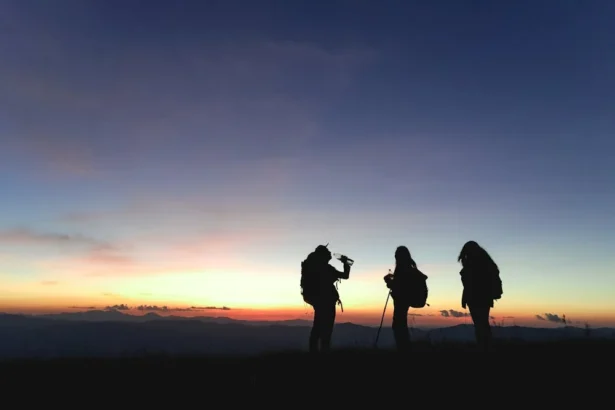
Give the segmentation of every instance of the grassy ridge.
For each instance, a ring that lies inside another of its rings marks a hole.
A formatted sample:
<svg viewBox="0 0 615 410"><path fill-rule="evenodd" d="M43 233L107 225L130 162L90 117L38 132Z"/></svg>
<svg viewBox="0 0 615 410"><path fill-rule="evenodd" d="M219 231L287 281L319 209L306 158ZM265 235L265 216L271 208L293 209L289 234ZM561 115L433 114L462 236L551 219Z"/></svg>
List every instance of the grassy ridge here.
<svg viewBox="0 0 615 410"><path fill-rule="evenodd" d="M551 343L498 343L494 348L503 355L465 354L477 352L472 344L447 343L435 344L415 342L413 354L402 356L391 350L378 349L338 350L326 355L311 355L305 352L281 352L249 357L189 357L157 355L111 359L88 358L35 360L15 360L0 362L0 373L17 386L43 387L60 392L62 403L67 399L79 401L79 396L110 399L122 403L127 400L158 407L163 397L178 406L177 400L206 405L223 398L227 406L249 398L261 403L279 402L286 405L284 397L292 397L300 402L325 395L319 388L334 392L327 394L357 402L364 407L364 399L393 400L385 394L394 385L403 385L401 394L429 394L433 405L449 406L448 400L459 400L478 387L485 391L518 390L516 398L533 401L535 386L571 386L577 393L586 392L593 395L607 390L598 387L602 382L602 369L613 369L615 340L571 340ZM558 398L548 394L549 406ZM7 385L5 391L12 391Z"/></svg>
<svg viewBox="0 0 615 410"><path fill-rule="evenodd" d="M5 360L0 362L3 369L19 369L28 368L33 369L74 368L97 370L111 369L117 367L134 368L156 366L199 366L206 365L210 367L247 366L293 366L301 362L312 362L316 360L332 362L362 359L370 363L385 363L399 361L401 356L393 349L335 349L328 354L314 356L304 351L287 351L243 357L211 356L188 356L157 354L115 358L68 358L46 359L25 359ZM517 355L560 355L612 355L615 350L615 340L601 339L581 339L550 342L494 341L493 353L509 353ZM414 342L412 353L408 356L408 360L417 360L424 353L453 353L457 354L468 353L480 353L473 343L440 343ZM429 355L430 360L437 360L440 355Z"/></svg>

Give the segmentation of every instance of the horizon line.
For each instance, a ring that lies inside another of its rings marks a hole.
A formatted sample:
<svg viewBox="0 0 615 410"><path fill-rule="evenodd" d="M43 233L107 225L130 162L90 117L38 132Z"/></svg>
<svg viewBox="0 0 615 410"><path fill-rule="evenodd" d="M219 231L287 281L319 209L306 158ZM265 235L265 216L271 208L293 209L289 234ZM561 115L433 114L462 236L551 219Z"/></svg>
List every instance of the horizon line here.
<svg viewBox="0 0 615 410"><path fill-rule="evenodd" d="M42 317L55 316L64 314L71 315L75 315L81 313L95 312L108 313L112 312L131 317L141 317L154 315L160 318L180 318L186 320L196 320L205 318L216 319L225 319L234 322L269 322L273 323L294 322L305 322L308 327L312 320L299 318L270 320L272 319L237 319L226 316L180 316L171 314L167 315L162 315L157 312L152 311L141 314L136 314L126 313L116 309L91 309L77 312L66 311L55 313L12 313L0 311L0 315L31 317ZM563 326L558 326L554 323L553 327L497 323L492 325L492 328L498 328L503 327L512 328L514 327L555 330L560 329L573 328L582 330L585 326L578 326L566 324ZM470 323L458 323L445 326L431 325L415 326L409 325L409 329L439 329L463 326L474 326ZM336 322L335 325L340 325L347 324L364 327L377 327L380 325L370 324L362 324L349 321L344 322ZM591 328L594 330L599 329L615 329L615 326L600 326ZM226 323L218 323L223 326ZM389 326L382 326L388 328Z"/></svg>

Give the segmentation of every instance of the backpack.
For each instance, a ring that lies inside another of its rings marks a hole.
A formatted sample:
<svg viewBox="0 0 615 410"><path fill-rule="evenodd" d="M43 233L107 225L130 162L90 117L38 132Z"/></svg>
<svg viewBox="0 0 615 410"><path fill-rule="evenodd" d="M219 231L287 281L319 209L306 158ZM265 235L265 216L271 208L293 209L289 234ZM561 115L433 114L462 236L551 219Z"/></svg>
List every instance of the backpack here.
<svg viewBox="0 0 615 410"><path fill-rule="evenodd" d="M314 252L312 252L305 260L301 262L301 277L300 284L301 292L304 302L305 302L313 306L319 294L319 285L320 287L318 272L313 267L313 258Z"/></svg>
<svg viewBox="0 0 615 410"><path fill-rule="evenodd" d="M428 277L419 270L417 268L412 275L410 281L408 289L408 298L409 306L415 308L422 308L429 305L427 303L428 293L428 289L426 281Z"/></svg>
<svg viewBox="0 0 615 410"><path fill-rule="evenodd" d="M321 289L323 285L321 281L321 276L320 267L314 264L313 258L314 252L312 252L301 264L301 277L300 284L301 292L304 302L312 306L321 298ZM336 299L337 304L339 304L343 313L343 307L338 290L338 285L341 281L339 278L335 283L332 296Z"/></svg>

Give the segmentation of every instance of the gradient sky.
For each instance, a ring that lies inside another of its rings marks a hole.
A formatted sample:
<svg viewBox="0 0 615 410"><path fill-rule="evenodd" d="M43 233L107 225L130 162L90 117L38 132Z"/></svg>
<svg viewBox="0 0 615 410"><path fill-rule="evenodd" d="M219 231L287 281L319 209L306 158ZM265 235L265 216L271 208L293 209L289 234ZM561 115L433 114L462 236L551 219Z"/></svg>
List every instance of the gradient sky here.
<svg viewBox="0 0 615 410"><path fill-rule="evenodd" d="M393 267L395 247L406 244L429 280L431 306L421 311L416 323L455 323L460 307L461 282L456 258L464 241L477 240L500 265L505 294L492 313L498 319L540 325L566 317L597 325L615 325L615 31L614 1L328 1L270 1L0 0L0 186L3 192L0 219L0 311L42 312L124 304L169 306L170 310L193 306L230 307L230 311L201 310L183 313L252 317L300 318L310 314L299 294L300 261L321 242L355 259L351 279L339 285L345 310L337 320L378 324L387 291L381 278Z"/></svg>

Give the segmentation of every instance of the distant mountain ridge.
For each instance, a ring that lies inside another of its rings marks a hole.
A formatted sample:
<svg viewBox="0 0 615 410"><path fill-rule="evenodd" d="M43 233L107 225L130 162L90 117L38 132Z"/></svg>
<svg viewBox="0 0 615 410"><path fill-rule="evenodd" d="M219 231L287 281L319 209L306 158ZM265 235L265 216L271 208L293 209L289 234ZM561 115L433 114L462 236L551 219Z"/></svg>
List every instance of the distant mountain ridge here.
<svg viewBox="0 0 615 410"><path fill-rule="evenodd" d="M52 314L30 315L32 317L63 320L80 321L94 321L92 322L107 321L136 322L144 322L154 320L202 321L208 323L230 324L229 323L257 326L262 325L281 324L289 326L311 326L311 321L308 320L296 319L277 321L264 321L242 320L234 319L223 316L218 317L210 316L201 316L187 317L172 315L160 315L154 312L150 312L143 315L132 315L124 313L118 310L90 310L78 312L67 312Z"/></svg>
<svg viewBox="0 0 615 410"><path fill-rule="evenodd" d="M126 314L119 311L94 311L39 315L0 314L0 358L55 357L77 356L110 357L156 353L181 354L248 355L281 350L306 350L311 321L306 320L270 321L245 321L222 317L193 317L163 316L153 313L140 316ZM586 329L573 327L547 328L535 328L516 326L494 327L494 337L530 341L552 341L573 338L615 338L615 329L609 328L591 329L588 335ZM378 328L350 323L336 323L333 343L334 347L372 347ZM433 329L412 328L412 340L429 340L435 343L446 341L470 342L474 340L474 330L472 325L461 324L453 326ZM378 347L386 348L393 347L394 341L389 324L382 329Z"/></svg>

